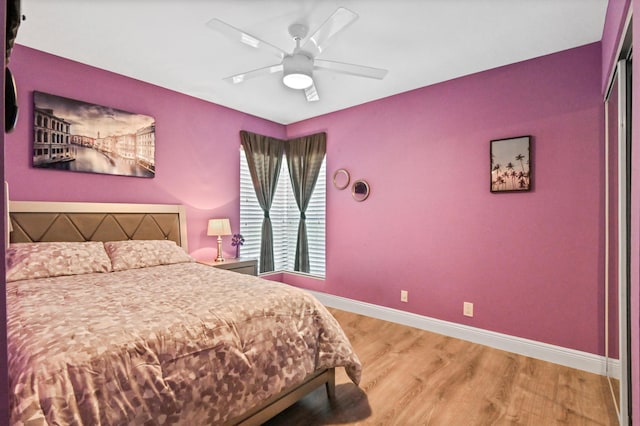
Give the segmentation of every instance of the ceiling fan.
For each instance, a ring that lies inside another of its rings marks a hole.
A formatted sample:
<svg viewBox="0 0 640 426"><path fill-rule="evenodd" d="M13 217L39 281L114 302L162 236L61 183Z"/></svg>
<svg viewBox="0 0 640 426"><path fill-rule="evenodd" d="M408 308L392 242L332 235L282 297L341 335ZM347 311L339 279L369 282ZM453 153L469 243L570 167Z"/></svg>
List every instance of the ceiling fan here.
<svg viewBox="0 0 640 426"><path fill-rule="evenodd" d="M223 79L235 84L241 83L249 79L282 72L284 85L293 89L304 90L307 101L319 101L319 95L313 77L314 70L326 70L339 73L375 79L383 79L388 70L365 66L322 59L316 57L324 51L334 36L354 22L359 17L356 13L348 9L340 7L312 34L307 39L308 27L301 23L295 23L289 26L288 30L296 45L292 53L288 53L280 48L262 40L216 18L212 19L206 23L208 27L221 33L231 39L257 49L272 53L280 59L279 63L265 67L233 75Z"/></svg>

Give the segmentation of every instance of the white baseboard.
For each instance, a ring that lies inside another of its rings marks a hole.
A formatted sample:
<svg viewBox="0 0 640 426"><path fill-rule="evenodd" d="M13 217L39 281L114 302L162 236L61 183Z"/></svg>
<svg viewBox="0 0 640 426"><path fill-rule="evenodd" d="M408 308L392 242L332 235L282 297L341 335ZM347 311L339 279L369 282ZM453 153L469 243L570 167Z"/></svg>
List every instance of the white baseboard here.
<svg viewBox="0 0 640 426"><path fill-rule="evenodd" d="M601 375L607 375L607 370L612 377L619 379L620 375L620 367L619 360L607 359L605 357L585 352L481 329L473 327L432 318L390 308L314 291L309 291L322 303L327 306L392 322L449 336L522 355L566 366Z"/></svg>

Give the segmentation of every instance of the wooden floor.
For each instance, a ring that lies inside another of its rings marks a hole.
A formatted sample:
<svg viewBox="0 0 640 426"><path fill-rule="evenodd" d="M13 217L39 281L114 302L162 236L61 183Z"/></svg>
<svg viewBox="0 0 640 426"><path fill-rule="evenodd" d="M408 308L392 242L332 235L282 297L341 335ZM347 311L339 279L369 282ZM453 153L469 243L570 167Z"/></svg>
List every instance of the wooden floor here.
<svg viewBox="0 0 640 426"><path fill-rule="evenodd" d="M323 386L266 424L268 425L444 425L496 425L517 424L542 426L551 425L617 425L617 419L609 387L604 377L436 334L347 312L330 309L344 329L363 365L363 372L360 388L351 383L341 367L336 371L336 401L329 403Z"/></svg>

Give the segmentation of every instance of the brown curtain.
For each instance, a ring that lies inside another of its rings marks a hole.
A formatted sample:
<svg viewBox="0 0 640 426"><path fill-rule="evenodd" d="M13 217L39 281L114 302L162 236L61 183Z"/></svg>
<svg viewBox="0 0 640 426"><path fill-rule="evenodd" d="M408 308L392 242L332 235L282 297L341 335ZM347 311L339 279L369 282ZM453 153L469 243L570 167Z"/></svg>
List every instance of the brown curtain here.
<svg viewBox="0 0 640 426"><path fill-rule="evenodd" d="M326 152L326 133L320 133L287 141L284 145L293 191L300 213L294 269L301 272L309 272L309 255L305 213L317 181L322 162Z"/></svg>
<svg viewBox="0 0 640 426"><path fill-rule="evenodd" d="M243 131L240 134L242 146L245 152L248 166L258 201L264 213L264 217L262 225L260 261L260 273L274 271L273 233L271 220L269 215L280 172L284 146L284 141L274 138Z"/></svg>

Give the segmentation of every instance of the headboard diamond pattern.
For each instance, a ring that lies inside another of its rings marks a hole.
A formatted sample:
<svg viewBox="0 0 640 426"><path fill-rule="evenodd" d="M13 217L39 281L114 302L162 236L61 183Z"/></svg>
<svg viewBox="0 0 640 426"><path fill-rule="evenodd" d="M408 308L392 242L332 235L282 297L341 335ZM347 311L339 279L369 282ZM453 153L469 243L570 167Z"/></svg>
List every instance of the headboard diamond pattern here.
<svg viewBox="0 0 640 426"><path fill-rule="evenodd" d="M147 240L155 240L166 239L174 241L180 246L181 229L180 216L176 213L143 213L139 212L129 213L75 212L35 212L11 211L10 215L12 230L10 238L11 242L88 241Z"/></svg>

